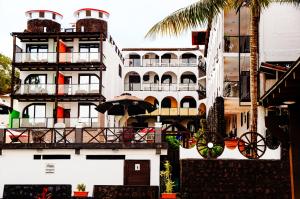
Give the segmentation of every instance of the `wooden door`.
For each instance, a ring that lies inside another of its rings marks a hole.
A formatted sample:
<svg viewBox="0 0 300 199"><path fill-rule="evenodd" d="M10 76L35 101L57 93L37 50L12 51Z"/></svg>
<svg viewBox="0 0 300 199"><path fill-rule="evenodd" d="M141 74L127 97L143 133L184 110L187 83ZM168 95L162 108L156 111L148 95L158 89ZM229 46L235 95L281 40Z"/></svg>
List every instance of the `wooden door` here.
<svg viewBox="0 0 300 199"><path fill-rule="evenodd" d="M124 185L150 185L150 160L125 160L124 167Z"/></svg>

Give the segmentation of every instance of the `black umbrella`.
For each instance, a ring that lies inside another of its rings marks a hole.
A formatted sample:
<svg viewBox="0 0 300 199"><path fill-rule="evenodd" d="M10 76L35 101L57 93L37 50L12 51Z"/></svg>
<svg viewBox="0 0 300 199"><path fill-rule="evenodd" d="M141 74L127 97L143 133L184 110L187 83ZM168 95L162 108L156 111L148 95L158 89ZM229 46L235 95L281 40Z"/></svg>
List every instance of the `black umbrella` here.
<svg viewBox="0 0 300 199"><path fill-rule="evenodd" d="M132 115L145 114L147 110L148 113L150 113L157 109L154 105L148 102L131 95L127 94L123 94L125 95L118 96L113 99L102 103L96 107L96 110L104 114L107 110L108 115L127 115L127 113L130 117Z"/></svg>
<svg viewBox="0 0 300 199"><path fill-rule="evenodd" d="M0 114L9 114L13 109L10 107L2 103L0 103Z"/></svg>

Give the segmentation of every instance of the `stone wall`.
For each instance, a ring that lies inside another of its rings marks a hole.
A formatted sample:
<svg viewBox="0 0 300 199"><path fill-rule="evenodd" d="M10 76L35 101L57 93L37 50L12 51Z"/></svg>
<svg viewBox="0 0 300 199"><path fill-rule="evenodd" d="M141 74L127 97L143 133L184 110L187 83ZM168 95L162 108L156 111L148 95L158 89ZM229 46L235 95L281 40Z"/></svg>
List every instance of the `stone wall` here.
<svg viewBox="0 0 300 199"><path fill-rule="evenodd" d="M290 179L288 155L287 151L285 151L283 159L279 161L271 160L191 160L181 160L181 183L182 199L291 199L290 184Z"/></svg>
<svg viewBox="0 0 300 199"><path fill-rule="evenodd" d="M102 185L96 185L95 184L93 193L94 199L158 199L159 197L159 187L157 186L122 186Z"/></svg>

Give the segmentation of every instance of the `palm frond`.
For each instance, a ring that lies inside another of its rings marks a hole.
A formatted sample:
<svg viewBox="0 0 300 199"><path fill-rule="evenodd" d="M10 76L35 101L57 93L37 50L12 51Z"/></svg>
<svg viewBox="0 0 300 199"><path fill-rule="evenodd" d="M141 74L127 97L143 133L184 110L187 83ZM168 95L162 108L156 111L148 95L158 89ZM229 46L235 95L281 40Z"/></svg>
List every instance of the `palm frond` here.
<svg viewBox="0 0 300 199"><path fill-rule="evenodd" d="M300 7L300 0L274 0L274 2L285 3L291 4L295 6L296 7Z"/></svg>
<svg viewBox="0 0 300 199"><path fill-rule="evenodd" d="M207 22L212 20L214 16L221 12L228 4L227 0L201 0L187 7L180 9L176 11L159 22L152 27L146 35L146 37L150 37L154 38L157 34L164 35L173 35L177 36L185 30L195 28L202 25L205 25Z"/></svg>

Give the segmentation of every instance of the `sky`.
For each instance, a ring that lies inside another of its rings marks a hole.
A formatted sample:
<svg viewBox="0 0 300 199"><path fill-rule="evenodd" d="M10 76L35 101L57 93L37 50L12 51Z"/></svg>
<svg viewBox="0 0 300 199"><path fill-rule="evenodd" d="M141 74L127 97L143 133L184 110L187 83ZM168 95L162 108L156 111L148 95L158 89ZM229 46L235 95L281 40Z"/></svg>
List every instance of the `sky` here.
<svg viewBox="0 0 300 199"><path fill-rule="evenodd" d="M75 23L73 12L81 8L92 8L101 9L109 12L110 16L108 24L108 31L113 38L120 49L132 47L191 47L191 32L190 30L184 33L179 37L162 37L160 36L154 40L144 38L146 33L154 24L173 12L179 9L187 6L197 1L198 0L0 0L0 22L1 26L0 33L0 53L1 53L12 58L12 38L10 35L11 32L21 32L25 30L27 21L24 13L29 10L41 9L50 10L58 12L64 16L62 23L62 28L66 28L71 27L70 23Z"/></svg>

